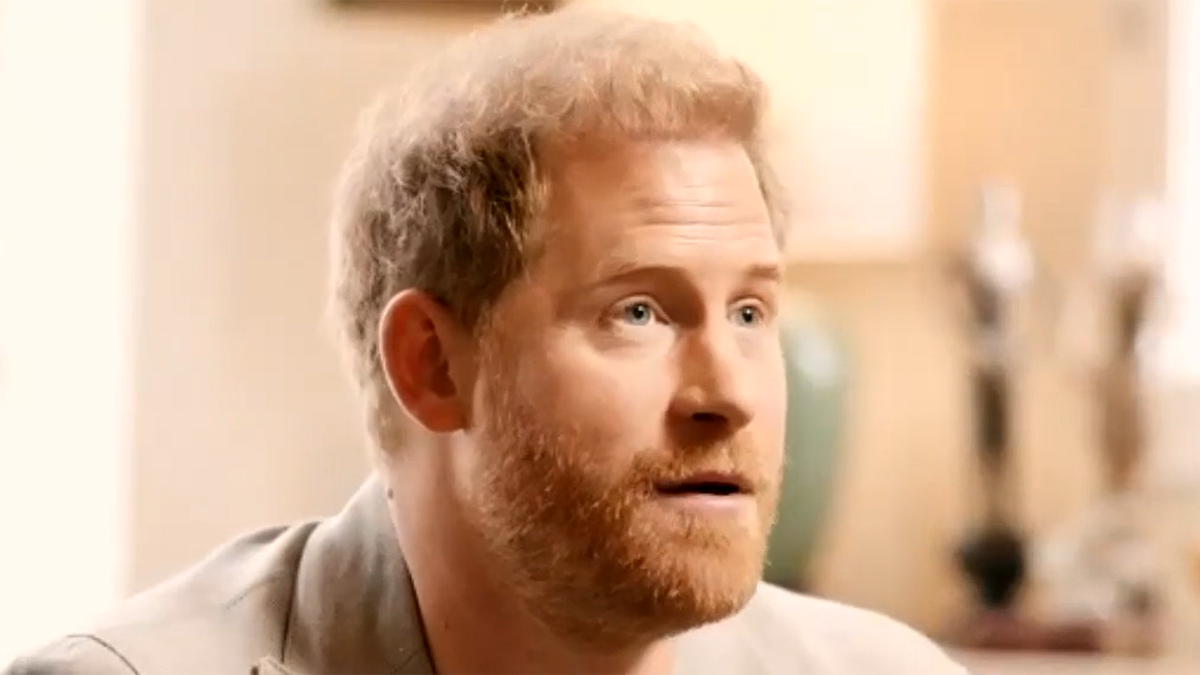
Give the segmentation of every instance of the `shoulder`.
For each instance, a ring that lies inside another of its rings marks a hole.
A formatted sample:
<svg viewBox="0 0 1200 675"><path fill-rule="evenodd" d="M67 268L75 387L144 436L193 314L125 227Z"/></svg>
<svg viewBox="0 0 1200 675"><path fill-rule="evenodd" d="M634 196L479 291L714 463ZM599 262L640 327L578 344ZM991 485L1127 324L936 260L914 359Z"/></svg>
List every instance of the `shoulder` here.
<svg viewBox="0 0 1200 675"><path fill-rule="evenodd" d="M1 671L0 675L132 675L136 672L121 655L108 645L91 635L74 635L61 638L25 656L19 658Z"/></svg>
<svg viewBox="0 0 1200 675"><path fill-rule="evenodd" d="M852 666L848 672L884 669L891 673L947 674L964 672L963 668L951 660L944 650L923 634L900 622L879 613L828 600L805 596L763 583L756 595L757 611L752 611L748 618L761 617L775 622L786 632L802 633L812 637L806 642L820 642L812 646L831 660Z"/></svg>
<svg viewBox="0 0 1200 675"><path fill-rule="evenodd" d="M966 671L931 640L910 627L878 613L831 601L798 594L767 584L761 584L753 599L738 615L704 629L704 639L712 644L724 643L721 648L725 654L740 654L742 663L753 663L755 672L781 673L806 671L826 675L856 675L886 672L895 675L964 675ZM725 664L731 671L739 668L739 664Z"/></svg>
<svg viewBox="0 0 1200 675"><path fill-rule="evenodd" d="M251 664L281 644L299 558L313 523L262 530L227 543L197 565L158 586L125 600L85 629L34 650L12 662L0 675L121 675L179 672L248 672Z"/></svg>

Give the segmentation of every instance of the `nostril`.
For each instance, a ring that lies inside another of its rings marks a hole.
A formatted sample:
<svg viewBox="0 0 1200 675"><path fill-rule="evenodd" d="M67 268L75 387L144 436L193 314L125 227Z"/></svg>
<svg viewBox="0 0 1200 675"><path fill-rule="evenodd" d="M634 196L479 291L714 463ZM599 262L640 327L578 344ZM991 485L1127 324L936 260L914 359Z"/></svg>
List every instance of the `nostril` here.
<svg viewBox="0 0 1200 675"><path fill-rule="evenodd" d="M708 424L715 424L725 422L724 416L713 412L698 412L691 415L692 419L697 422Z"/></svg>

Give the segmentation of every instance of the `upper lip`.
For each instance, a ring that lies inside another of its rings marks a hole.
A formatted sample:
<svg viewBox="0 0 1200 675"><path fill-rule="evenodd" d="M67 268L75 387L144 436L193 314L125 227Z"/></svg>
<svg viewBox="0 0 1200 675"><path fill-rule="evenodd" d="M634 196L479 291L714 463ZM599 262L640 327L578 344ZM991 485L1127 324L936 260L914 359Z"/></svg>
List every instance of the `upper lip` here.
<svg viewBox="0 0 1200 675"><path fill-rule="evenodd" d="M748 494L753 492L753 483L743 474L736 472L712 471L705 471L689 474L679 479L659 482L656 486L659 491L667 493L711 492L715 494Z"/></svg>

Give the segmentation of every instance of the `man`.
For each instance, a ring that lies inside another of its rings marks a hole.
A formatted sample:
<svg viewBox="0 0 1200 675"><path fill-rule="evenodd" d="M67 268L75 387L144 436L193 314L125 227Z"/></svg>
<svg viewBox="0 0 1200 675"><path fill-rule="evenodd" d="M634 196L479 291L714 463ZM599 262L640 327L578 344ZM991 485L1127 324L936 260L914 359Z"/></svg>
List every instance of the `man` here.
<svg viewBox="0 0 1200 675"><path fill-rule="evenodd" d="M334 216L335 264L333 309L364 403L377 471L343 513L330 520L261 532L229 545L188 573L125 604L96 630L59 641L17 662L9 673L292 673L296 675L394 673L817 673L849 675L962 672L925 638L879 616L760 585L761 567L779 488L786 398L777 322L782 299L778 192L762 156L765 86L745 65L722 56L693 28L615 14L570 11L500 22L450 50L376 111L347 167Z"/></svg>

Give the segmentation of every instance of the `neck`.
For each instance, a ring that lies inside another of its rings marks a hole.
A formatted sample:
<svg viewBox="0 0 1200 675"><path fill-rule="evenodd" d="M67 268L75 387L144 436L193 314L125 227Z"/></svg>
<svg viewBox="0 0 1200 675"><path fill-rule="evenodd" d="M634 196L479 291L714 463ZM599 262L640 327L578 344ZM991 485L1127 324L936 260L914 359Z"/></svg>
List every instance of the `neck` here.
<svg viewBox="0 0 1200 675"><path fill-rule="evenodd" d="M391 510L405 559L410 571L432 662L438 675L576 674L581 675L669 675L674 669L674 650L671 641L666 639L614 649L575 643L553 632L531 612L522 598L498 574L463 515L462 507L445 487L455 484L446 462L429 460L434 457L445 457L448 452L414 452L407 448L403 467L391 471L397 484Z"/></svg>

